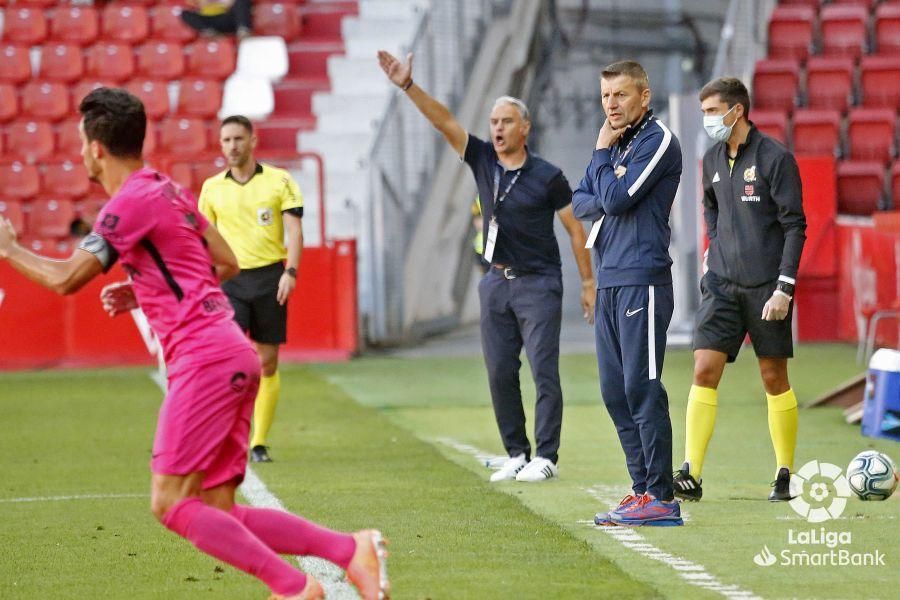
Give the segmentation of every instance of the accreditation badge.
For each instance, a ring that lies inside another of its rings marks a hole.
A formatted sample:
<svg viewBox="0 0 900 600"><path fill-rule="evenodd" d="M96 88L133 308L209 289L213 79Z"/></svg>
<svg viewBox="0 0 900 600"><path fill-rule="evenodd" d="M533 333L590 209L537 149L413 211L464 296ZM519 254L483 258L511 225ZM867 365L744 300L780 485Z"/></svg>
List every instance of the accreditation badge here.
<svg viewBox="0 0 900 600"><path fill-rule="evenodd" d="M499 230L499 225L494 217L492 218L489 224L486 243L483 256L484 260L489 263L491 262Z"/></svg>

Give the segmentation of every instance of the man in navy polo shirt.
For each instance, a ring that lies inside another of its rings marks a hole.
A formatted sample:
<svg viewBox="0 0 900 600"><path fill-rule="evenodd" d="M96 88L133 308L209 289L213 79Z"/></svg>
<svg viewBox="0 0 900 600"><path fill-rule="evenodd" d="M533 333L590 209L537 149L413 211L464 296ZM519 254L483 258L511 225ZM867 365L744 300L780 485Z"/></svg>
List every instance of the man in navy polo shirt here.
<svg viewBox="0 0 900 600"><path fill-rule="evenodd" d="M596 146L586 173L573 198L575 216L594 221L587 245L595 250L598 286L595 331L602 398L617 429L633 488L614 511L596 515L596 524L672 526L683 524L673 490L672 461L672 433L667 394L661 380L668 327L674 308L670 257L668 251L671 234L669 216L683 168L679 141L649 108L651 94L647 74L639 62L623 61L608 65L601 74L601 101L607 118L599 132Z"/></svg>
<svg viewBox="0 0 900 600"><path fill-rule="evenodd" d="M584 248L586 234L571 209L572 190L560 169L529 152L525 144L530 128L528 109L522 101L505 95L497 99L490 116L490 143L466 132L446 107L412 82L412 54L403 63L385 51L378 52L381 67L392 82L402 90L472 169L483 205L484 259L492 266L479 284L482 344L496 420L509 458L491 477L492 482L511 480L535 482L556 477L562 415L562 396L558 368L562 299L562 282L559 250L553 227L553 214L558 214L570 238L582 281L581 305L587 320L592 321L595 289L588 252ZM523 343L532 369L537 395L535 410L535 455L532 459L519 383L520 355Z"/></svg>

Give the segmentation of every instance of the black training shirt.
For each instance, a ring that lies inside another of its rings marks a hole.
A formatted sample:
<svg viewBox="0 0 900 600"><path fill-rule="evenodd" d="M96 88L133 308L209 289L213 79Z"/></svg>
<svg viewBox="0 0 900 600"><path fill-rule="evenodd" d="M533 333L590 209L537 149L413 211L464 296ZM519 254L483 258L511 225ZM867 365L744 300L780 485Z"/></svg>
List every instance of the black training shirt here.
<svg viewBox="0 0 900 600"><path fill-rule="evenodd" d="M524 165L520 169L507 171L498 161L498 157L491 143L470 134L463 159L472 169L481 200L485 242L491 217L495 215L494 181L497 171L501 174L497 195L502 197L509 184L520 170L520 175L496 210L499 231L491 264L510 266L526 271L558 273L561 266L559 248L554 232L553 221L555 212L570 204L572 197L571 187L559 168L528 151Z"/></svg>

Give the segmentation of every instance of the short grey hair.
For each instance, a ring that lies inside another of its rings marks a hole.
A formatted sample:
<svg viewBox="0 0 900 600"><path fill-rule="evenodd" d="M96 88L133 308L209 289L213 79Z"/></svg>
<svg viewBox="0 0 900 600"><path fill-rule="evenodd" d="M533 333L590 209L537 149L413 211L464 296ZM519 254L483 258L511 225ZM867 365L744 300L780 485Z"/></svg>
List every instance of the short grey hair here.
<svg viewBox="0 0 900 600"><path fill-rule="evenodd" d="M504 104L508 104L515 107L524 121L530 121L530 112L526 104L521 100L511 96L506 95L498 97L495 101L494 106L495 109L499 105Z"/></svg>

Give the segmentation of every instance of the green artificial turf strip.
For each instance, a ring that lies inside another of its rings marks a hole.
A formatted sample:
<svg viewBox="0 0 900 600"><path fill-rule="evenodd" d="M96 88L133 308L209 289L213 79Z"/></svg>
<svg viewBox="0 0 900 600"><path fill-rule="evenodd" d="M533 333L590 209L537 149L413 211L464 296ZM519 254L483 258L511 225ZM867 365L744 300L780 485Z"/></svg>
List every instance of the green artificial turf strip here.
<svg viewBox="0 0 900 600"><path fill-rule="evenodd" d="M581 598L592 597L645 598L659 595L655 586L633 580L569 531L487 484L482 477L445 459L439 449L425 444L372 408L361 406L317 375L300 366L283 369L283 396L271 441L275 464L259 465L256 472L290 510L344 531L371 526L382 528L391 540L391 572L396 598ZM11 503L0 501L0 539L6 551L0 554L0 598L265 598L267 590L252 578L203 555L156 523L150 513L148 496ZM160 394L143 369L72 372L38 372L0 375L0 401L5 408L6 435L0 438L4 476L0 500L26 497L95 494L146 495L149 478L147 465Z"/></svg>

